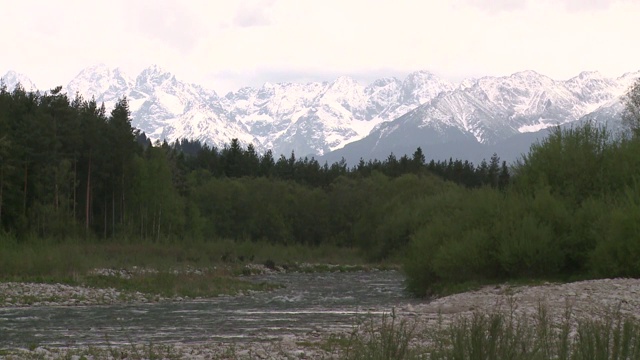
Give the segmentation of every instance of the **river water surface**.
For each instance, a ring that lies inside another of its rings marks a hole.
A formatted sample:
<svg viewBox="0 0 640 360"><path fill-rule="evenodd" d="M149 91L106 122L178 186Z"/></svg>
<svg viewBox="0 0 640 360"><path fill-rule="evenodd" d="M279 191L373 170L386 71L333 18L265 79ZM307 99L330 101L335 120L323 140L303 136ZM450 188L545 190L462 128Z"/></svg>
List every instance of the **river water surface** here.
<svg viewBox="0 0 640 360"><path fill-rule="evenodd" d="M279 339L286 335L298 335L316 331L352 328L359 317L391 311L394 307L398 307L414 302L403 290L403 275L394 271L379 271L375 272L327 273L304 274L299 273L253 276L251 281L264 281L282 284L283 288L273 291L256 293L247 296L221 297L208 300L196 301L98 306L67 306L11 308L0 308L0 348L23 348L31 346L95 346L141 343L167 344L218 341L232 342L241 341L271 341Z"/></svg>

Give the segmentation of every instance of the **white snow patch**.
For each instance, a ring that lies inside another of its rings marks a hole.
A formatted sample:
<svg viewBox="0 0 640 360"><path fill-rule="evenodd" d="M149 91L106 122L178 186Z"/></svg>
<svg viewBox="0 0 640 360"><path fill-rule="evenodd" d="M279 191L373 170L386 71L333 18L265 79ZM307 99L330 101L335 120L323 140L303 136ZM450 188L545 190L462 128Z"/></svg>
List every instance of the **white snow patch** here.
<svg viewBox="0 0 640 360"><path fill-rule="evenodd" d="M519 133L523 133L536 132L545 129L553 125L551 124L546 124L542 122L541 123L530 125L525 125L518 128Z"/></svg>

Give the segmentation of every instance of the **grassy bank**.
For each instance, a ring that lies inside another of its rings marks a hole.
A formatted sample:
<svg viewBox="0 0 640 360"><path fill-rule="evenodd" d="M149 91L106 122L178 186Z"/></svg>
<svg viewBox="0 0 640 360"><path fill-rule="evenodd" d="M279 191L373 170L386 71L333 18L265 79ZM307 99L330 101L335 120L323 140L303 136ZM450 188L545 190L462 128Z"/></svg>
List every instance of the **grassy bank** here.
<svg viewBox="0 0 640 360"><path fill-rule="evenodd" d="M349 334L329 336L320 341L301 341L292 347L279 347L277 343L270 347L262 345L205 344L197 345L128 344L102 348L34 348L19 350L0 350L0 355L10 359L42 359L46 353L54 358L89 357L100 359L128 358L133 359L187 359L196 356L214 359L296 358L300 351L315 355L310 358L353 360L411 360L415 359L448 360L504 359L515 360L623 360L640 358L640 320L614 310L602 316L591 318L575 318L570 307L560 311L560 315L552 315L546 307L540 306L535 313L527 315L506 311L477 312L465 317L461 316L447 320L442 319L434 323L424 324L400 318L394 313L383 315L382 319L369 317Z"/></svg>
<svg viewBox="0 0 640 360"><path fill-rule="evenodd" d="M529 360L544 359L599 360L640 359L640 321L636 318L613 310L604 316L587 319L574 319L570 308L565 309L564 316L553 317L545 306L540 306L534 315L515 314L511 312L476 312L470 317L459 317L445 325L441 322L434 327L426 328L417 323L397 319L394 314L386 315L380 323L368 322L361 326L349 337L340 342L333 339L331 343L341 345L342 359L355 360L380 360L429 359L433 360L496 359Z"/></svg>
<svg viewBox="0 0 640 360"><path fill-rule="evenodd" d="M59 283L97 287L110 287L125 291L139 291L147 294L162 296L203 297L257 290L270 289L269 285L245 281L236 275L248 274L243 269L249 263L266 265L270 267L282 266L292 268L300 268L300 263L318 263L338 265L337 269L342 269L345 264L364 266L362 258L356 250L326 246L313 247L298 245L289 246L255 242L216 241L208 242L134 242L123 239L116 241L102 242L98 240L90 241L59 241L35 239L20 241L5 235L0 240L0 281ZM109 276L93 273L93 269L124 269L126 276ZM312 269L330 271L331 267L324 265Z"/></svg>

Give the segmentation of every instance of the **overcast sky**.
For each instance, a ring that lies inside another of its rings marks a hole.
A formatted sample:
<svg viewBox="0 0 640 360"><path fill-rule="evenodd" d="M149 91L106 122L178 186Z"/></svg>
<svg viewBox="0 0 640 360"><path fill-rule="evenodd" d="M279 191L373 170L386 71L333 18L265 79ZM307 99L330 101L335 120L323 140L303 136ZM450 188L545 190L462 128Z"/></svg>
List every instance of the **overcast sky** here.
<svg viewBox="0 0 640 360"><path fill-rule="evenodd" d="M10 69L27 74L41 90L65 84L82 69L100 63L121 68L132 77L151 64L157 64L183 80L197 83L222 93L244 86L256 86L266 82L324 80L332 80L341 75L353 76L364 84L378 77L389 76L403 77L414 70L428 70L448 80L458 81L466 77L488 75L507 75L517 71L531 69L557 79L568 79L583 70L597 70L608 76L619 76L626 72L640 70L640 53L638 25L640 21L640 0L263 0L166 0L92 0L25 0L15 1L3 0L0 15L0 76Z"/></svg>

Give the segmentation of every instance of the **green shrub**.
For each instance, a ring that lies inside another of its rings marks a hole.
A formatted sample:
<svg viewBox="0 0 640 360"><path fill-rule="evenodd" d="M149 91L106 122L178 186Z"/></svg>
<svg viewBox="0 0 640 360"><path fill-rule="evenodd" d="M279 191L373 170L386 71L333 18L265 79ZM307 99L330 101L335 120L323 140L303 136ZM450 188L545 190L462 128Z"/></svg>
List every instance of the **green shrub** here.
<svg viewBox="0 0 640 360"><path fill-rule="evenodd" d="M436 253L433 260L433 270L437 278L449 282L464 282L486 278L496 274L491 271L497 267L492 252L492 239L490 235L482 229L471 229L463 234L460 239L443 243Z"/></svg>
<svg viewBox="0 0 640 360"><path fill-rule="evenodd" d="M640 277L640 221L640 194L638 187L628 189L626 199L619 202L618 206L612 208L604 231L590 257L590 266L595 276L602 277Z"/></svg>
<svg viewBox="0 0 640 360"><path fill-rule="evenodd" d="M605 171L605 164L615 147L613 138L609 131L603 126L597 126L588 122L577 127L565 128L555 127L545 139L531 146L529 153L523 156L516 164L514 182L515 186L521 191L530 192L542 187L549 186L552 193L565 197L577 203L582 201L594 194L602 192L607 186L608 175Z"/></svg>
<svg viewBox="0 0 640 360"><path fill-rule="evenodd" d="M463 234L463 228L459 217L466 192L460 188L456 188L425 199L420 203L420 210L425 220L424 224L417 228L410 241L404 261L404 268L407 275L407 285L408 289L419 296L423 296L432 292L432 287L442 280L435 270L433 260L444 243L460 238Z"/></svg>
<svg viewBox="0 0 640 360"><path fill-rule="evenodd" d="M553 232L550 226L541 223L531 215L525 215L523 219L513 223L509 232L503 234L498 250L498 257L501 265L506 275L512 277L537 276L552 275L556 274L563 264L563 255L557 242L553 236Z"/></svg>

